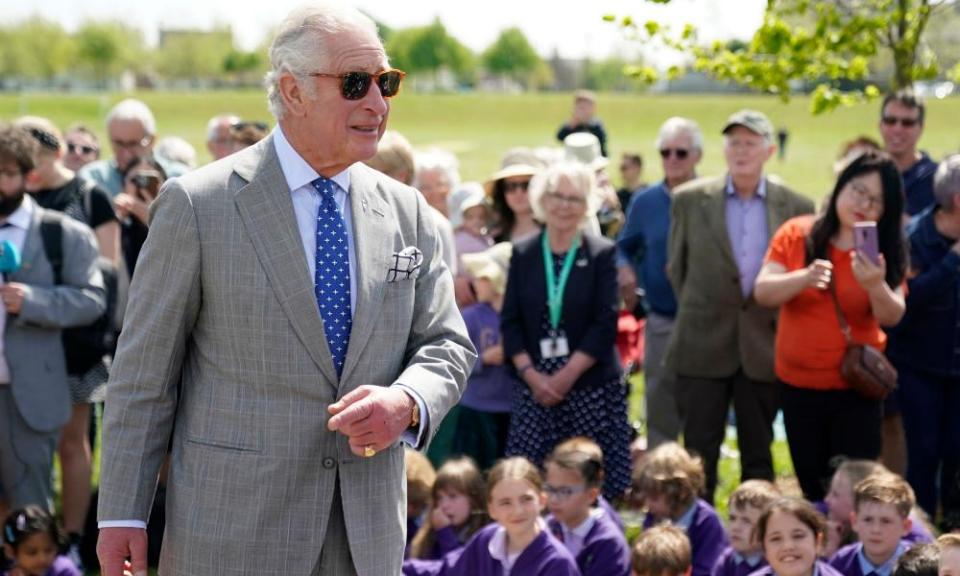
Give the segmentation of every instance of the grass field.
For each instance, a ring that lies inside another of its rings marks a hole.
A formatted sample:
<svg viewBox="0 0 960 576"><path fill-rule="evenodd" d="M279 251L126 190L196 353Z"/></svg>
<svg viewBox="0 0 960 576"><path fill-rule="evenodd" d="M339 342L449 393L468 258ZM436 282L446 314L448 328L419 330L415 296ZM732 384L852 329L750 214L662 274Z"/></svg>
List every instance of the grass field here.
<svg viewBox="0 0 960 576"><path fill-rule="evenodd" d="M808 114L809 99L800 96L786 105L771 97L735 95L652 95L604 94L599 96L598 113L607 126L611 155L615 160L623 150L639 150L647 161L646 178L652 181L661 177L654 142L659 125L668 117L678 115L695 119L705 131L705 154L700 174L718 173L723 169L720 130L727 115L740 108L751 107L767 113L774 124L787 126L790 132L786 161L771 160L768 169L808 196L818 199L831 189L831 164L842 141L863 134L877 137L879 102L865 104L817 117ZM394 101L389 126L404 133L416 147L441 146L458 154L464 179L483 179L498 168L500 156L508 147L553 145L556 129L569 113L571 95L566 93L513 95L479 94L403 94ZM156 114L160 136L177 134L194 144L202 162L209 159L204 146L206 121L216 113L233 112L248 120L269 120L262 91L232 92L226 91L193 93L147 92L135 95L147 102ZM27 114L47 116L63 127L79 120L104 135L103 119L110 106L124 96L118 94L96 95L25 94L21 95L0 95L0 120ZM945 120L960 112L960 98L929 102L927 128L920 145L936 157L959 148L960 138L945 127Z"/></svg>

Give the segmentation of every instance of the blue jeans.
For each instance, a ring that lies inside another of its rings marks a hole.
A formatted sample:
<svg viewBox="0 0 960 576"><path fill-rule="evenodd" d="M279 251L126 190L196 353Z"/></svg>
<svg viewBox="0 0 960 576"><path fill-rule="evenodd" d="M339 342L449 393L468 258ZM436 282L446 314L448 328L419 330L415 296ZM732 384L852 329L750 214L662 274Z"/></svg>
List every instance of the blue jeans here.
<svg viewBox="0 0 960 576"><path fill-rule="evenodd" d="M907 479L915 491L918 504L934 519L936 513L938 496L943 508L945 526L955 529L960 527L960 378L940 376L904 366L898 366L899 397L906 437L908 453Z"/></svg>

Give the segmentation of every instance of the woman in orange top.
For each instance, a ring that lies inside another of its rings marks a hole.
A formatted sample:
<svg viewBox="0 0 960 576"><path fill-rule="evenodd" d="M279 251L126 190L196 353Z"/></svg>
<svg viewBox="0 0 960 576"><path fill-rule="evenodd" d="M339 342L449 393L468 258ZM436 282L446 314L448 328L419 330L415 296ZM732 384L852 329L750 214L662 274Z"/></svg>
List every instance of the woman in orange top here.
<svg viewBox="0 0 960 576"><path fill-rule="evenodd" d="M786 221L771 240L764 265L756 281L754 296L760 304L780 308L774 365L780 382L785 426L795 470L805 497L812 501L822 500L831 475L830 461L838 454L853 458L876 459L881 449L881 402L864 399L843 380L839 370L846 348L830 288L832 282L854 341L883 349L887 339L880 327L896 325L906 310L902 285L907 261L902 226L903 195L901 177L893 161L883 154L870 151L852 159L839 175L827 208L819 217L807 216ZM854 251L854 226L858 221L876 221L880 263L874 264L867 255Z"/></svg>

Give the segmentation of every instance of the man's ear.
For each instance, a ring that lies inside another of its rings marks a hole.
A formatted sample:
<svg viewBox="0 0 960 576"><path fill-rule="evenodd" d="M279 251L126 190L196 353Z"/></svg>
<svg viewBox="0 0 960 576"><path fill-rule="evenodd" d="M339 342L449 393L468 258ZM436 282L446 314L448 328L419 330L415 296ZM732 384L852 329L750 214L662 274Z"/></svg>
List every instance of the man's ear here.
<svg viewBox="0 0 960 576"><path fill-rule="evenodd" d="M285 106L285 110L296 116L301 116L306 105L307 101L307 96L304 91L298 80L293 74L283 72L278 83L281 98Z"/></svg>

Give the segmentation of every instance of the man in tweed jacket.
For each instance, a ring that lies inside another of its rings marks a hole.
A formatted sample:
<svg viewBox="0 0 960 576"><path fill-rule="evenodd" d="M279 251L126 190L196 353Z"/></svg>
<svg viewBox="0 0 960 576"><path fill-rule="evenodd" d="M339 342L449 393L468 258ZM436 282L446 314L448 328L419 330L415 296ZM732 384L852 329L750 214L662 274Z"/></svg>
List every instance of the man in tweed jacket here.
<svg viewBox="0 0 960 576"><path fill-rule="evenodd" d="M160 569L164 575L399 574L404 545L405 493L402 437L422 449L450 407L458 401L475 355L454 302L452 277L441 261L436 227L419 193L357 162L374 155L388 116L391 87L371 77L389 68L373 22L352 9L315 5L295 10L284 22L271 50L272 70L267 78L270 106L279 123L272 135L256 145L168 183L154 205L149 236L139 260L106 403L99 513L101 532L98 550L105 576L119 576L124 556L132 555L134 572L145 570L146 522L161 462L172 436L172 464L168 482L166 526ZM344 361L331 354L330 321L318 307L320 255L316 248L327 233L319 224L327 197L321 188L333 194L349 246L351 328Z"/></svg>

